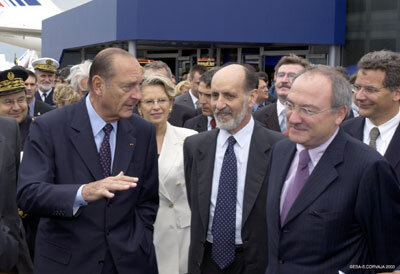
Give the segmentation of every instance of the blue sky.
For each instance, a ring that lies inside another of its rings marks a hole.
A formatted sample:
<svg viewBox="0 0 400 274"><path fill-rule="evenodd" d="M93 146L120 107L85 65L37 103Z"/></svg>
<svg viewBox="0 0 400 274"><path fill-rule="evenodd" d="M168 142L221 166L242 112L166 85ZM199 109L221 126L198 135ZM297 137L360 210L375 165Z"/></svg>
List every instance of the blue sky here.
<svg viewBox="0 0 400 274"><path fill-rule="evenodd" d="M3 43L0 43L0 54L5 54L6 58L7 61L12 62L14 61L14 56L15 54L18 59L27 49Z"/></svg>

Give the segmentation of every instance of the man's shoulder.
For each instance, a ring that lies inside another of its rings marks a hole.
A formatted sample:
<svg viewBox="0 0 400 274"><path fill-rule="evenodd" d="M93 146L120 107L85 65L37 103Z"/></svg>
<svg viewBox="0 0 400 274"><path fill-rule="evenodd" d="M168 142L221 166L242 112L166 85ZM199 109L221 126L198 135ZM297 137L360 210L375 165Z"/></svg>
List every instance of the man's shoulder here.
<svg viewBox="0 0 400 274"><path fill-rule="evenodd" d="M185 122L185 126L192 126L198 123L202 120L208 118L202 114L200 114L198 115L193 117L189 119Z"/></svg>
<svg viewBox="0 0 400 274"><path fill-rule="evenodd" d="M256 138L260 138L267 139L270 143L274 143L284 139L286 139L288 140L287 136L279 132L266 128L263 126L257 121L255 121L254 133L255 132L256 133L254 137Z"/></svg>
<svg viewBox="0 0 400 274"><path fill-rule="evenodd" d="M180 102L186 100L188 100L186 99L190 97L190 96L188 92L184 92L186 93L180 95L176 97L175 98L175 102Z"/></svg>
<svg viewBox="0 0 400 274"><path fill-rule="evenodd" d="M345 129L349 129L355 126L355 125L359 125L364 123L365 122L365 118L360 116L347 120L343 121L341 125L342 128Z"/></svg>
<svg viewBox="0 0 400 274"><path fill-rule="evenodd" d="M253 116L257 119L264 116L264 115L269 114L275 110L276 110L276 104L278 103L272 103L263 107L255 112L254 112Z"/></svg>
<svg viewBox="0 0 400 274"><path fill-rule="evenodd" d="M2 129L4 129L4 127L15 127L15 126L17 123L15 119L13 118L6 117L2 116L0 116L0 121Z"/></svg>

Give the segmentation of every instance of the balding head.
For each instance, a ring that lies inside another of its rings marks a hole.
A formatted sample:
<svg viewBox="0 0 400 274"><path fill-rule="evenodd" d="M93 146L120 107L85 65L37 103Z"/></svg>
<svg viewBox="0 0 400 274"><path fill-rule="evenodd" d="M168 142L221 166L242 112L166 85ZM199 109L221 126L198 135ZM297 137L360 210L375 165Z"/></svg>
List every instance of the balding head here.
<svg viewBox="0 0 400 274"><path fill-rule="evenodd" d="M212 79L211 86L211 107L213 110L218 126L222 129L224 129L233 134L241 129L250 121L251 115L251 110L256 98L256 90L258 82L258 78L254 72L241 65L233 64L222 68L217 72Z"/></svg>

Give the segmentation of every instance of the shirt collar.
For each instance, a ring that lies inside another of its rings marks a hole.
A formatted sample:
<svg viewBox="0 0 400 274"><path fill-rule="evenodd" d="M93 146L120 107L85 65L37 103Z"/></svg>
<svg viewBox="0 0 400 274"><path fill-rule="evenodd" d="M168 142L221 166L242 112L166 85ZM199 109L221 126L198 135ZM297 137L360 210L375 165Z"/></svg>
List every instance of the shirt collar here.
<svg viewBox="0 0 400 274"><path fill-rule="evenodd" d="M221 129L219 134L221 135L222 144L224 145L227 141L230 136L233 136L240 147L241 147L242 149L248 140L249 136L252 136L252 134L254 127L254 121L252 116L251 115L249 122L240 130L233 135L232 135L227 131L223 129Z"/></svg>
<svg viewBox="0 0 400 274"><path fill-rule="evenodd" d="M324 143L317 147L310 149L309 148L309 153L311 161L313 165L314 168L328 147L336 136L339 130L339 128L337 128L333 135L326 141ZM297 152L298 153L306 149L303 145L299 144L296 144Z"/></svg>
<svg viewBox="0 0 400 274"><path fill-rule="evenodd" d="M89 93L86 97L85 101L88 113L89 118L92 128L93 136L95 136L99 134L107 123L99 116L93 107L91 103L89 98L90 94ZM113 130L116 130L117 125L117 121L113 122L110 124L113 126Z"/></svg>
<svg viewBox="0 0 400 274"><path fill-rule="evenodd" d="M198 100L199 99L195 97L191 91L191 89L188 91L191 98L194 103L195 105L196 103Z"/></svg>
<svg viewBox="0 0 400 274"><path fill-rule="evenodd" d="M365 120L365 132L367 132L369 137L369 132L370 132L372 128L376 127L379 129L379 133L382 140L386 142L387 141L394 135L390 133L395 130L399 124L400 122L400 111L398 111L396 115L391 119L383 124L376 126L367 118Z"/></svg>
<svg viewBox="0 0 400 274"><path fill-rule="evenodd" d="M280 116L282 112L285 108L285 105L282 104L278 98L277 103L277 112L278 116Z"/></svg>

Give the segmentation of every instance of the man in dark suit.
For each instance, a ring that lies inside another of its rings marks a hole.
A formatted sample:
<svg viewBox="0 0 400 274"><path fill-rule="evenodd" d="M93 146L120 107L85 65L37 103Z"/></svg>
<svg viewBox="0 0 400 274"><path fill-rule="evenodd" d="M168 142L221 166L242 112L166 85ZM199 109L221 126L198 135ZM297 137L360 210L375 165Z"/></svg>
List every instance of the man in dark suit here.
<svg viewBox="0 0 400 274"><path fill-rule="evenodd" d="M271 153L270 170L267 201L268 245L269 264L266 274L305 273L309 274L370 273L392 271L400 262L400 238L397 231L400 226L400 185L393 169L387 161L375 151L361 142L347 135L339 126L345 117L351 106L351 88L347 80L330 66L314 66L307 69L294 80L286 102L288 128L290 140L285 140L276 144Z"/></svg>
<svg viewBox="0 0 400 274"><path fill-rule="evenodd" d="M184 127L195 130L198 132L201 132L214 129L216 128L216 123L211 107L210 103L211 99L211 81L213 76L219 68L214 68L207 71L200 77L200 82L198 91L199 97L199 106L202 112L202 113L190 119L185 122Z"/></svg>
<svg viewBox="0 0 400 274"><path fill-rule="evenodd" d="M190 107L183 105L178 104L174 104L170 110L170 114L168 118L168 122L172 125L180 127L183 127L185 122L190 119L194 117L198 114L197 110ZM170 69L167 64L161 61L155 61L145 65L143 69L144 74L157 73L165 76L172 81L172 73Z"/></svg>
<svg viewBox="0 0 400 274"><path fill-rule="evenodd" d="M31 117L35 117L54 109L54 107L50 106L50 105L43 102L43 101L35 99L35 95L37 91L38 86L37 85L37 79L36 75L32 71L28 70L27 69L28 77L25 81L25 85L26 95L28 106L28 115Z"/></svg>
<svg viewBox="0 0 400 274"><path fill-rule="evenodd" d="M38 90L35 94L35 98L49 105L54 106L53 98L54 84L55 76L58 66L59 68L59 63L55 60L51 58L40 58L31 63L35 71L36 77L37 75Z"/></svg>
<svg viewBox="0 0 400 274"><path fill-rule="evenodd" d="M188 267L190 273L194 274L201 273L209 274L220 273L240 274L245 273L249 274L264 273L267 263L267 249L265 209L268 171L267 170L270 148L277 141L285 137L281 134L266 129L253 121L251 110L256 97L257 78L256 73L241 65L234 64L225 67L216 72L212 80L211 104L219 129L200 133L186 138L184 145L184 157L185 177L189 202L192 214L191 221L191 238Z"/></svg>
<svg viewBox="0 0 400 274"><path fill-rule="evenodd" d="M383 51L372 52L367 54L361 58L358 64L358 70L356 79L353 88L354 96L361 116L350 120L343 123L342 128L348 133L354 137L373 147L391 163L400 179L400 126L399 128L400 118L399 104L400 98L400 54L389 51L381 50Z"/></svg>
<svg viewBox="0 0 400 274"><path fill-rule="evenodd" d="M278 98L277 102L268 105L256 111L253 115L255 120L261 122L266 128L284 133L286 133L287 129L285 117L285 107L284 105L293 80L296 75L302 70L310 65L309 61L305 59L295 55L291 54L291 55L282 57L275 67L275 88Z"/></svg>
<svg viewBox="0 0 400 274"><path fill-rule="evenodd" d="M97 54L90 69L89 94L77 103L55 110L37 118L32 122L19 175L17 199L19 206L24 212L41 217L37 232L35 250L35 273L157 273L157 267L153 243L153 225L158 207L158 186L157 153L154 127L136 115L132 115L133 108L140 97L139 86L142 80L142 74L140 66L136 59L126 51L116 48L108 48Z"/></svg>
<svg viewBox="0 0 400 274"><path fill-rule="evenodd" d="M193 109L197 109L198 107L198 97L199 99L198 91L200 80L199 80L202 74L207 71L207 67L200 65L194 65L190 70L188 76L188 80L190 84L190 88L189 91L185 92L184 94L180 95L175 98L175 104L178 104L186 106Z"/></svg>
<svg viewBox="0 0 400 274"><path fill-rule="evenodd" d="M29 274L33 272L33 266L25 239L25 234L20 217L19 217L15 198L16 194L17 175L20 159L19 140L20 142L18 125L14 118L0 117L0 235L0 271L8 273ZM12 85L5 88L12 89ZM23 84L23 80L17 81ZM16 76L13 81L16 83ZM1 93L6 92L2 90Z"/></svg>

